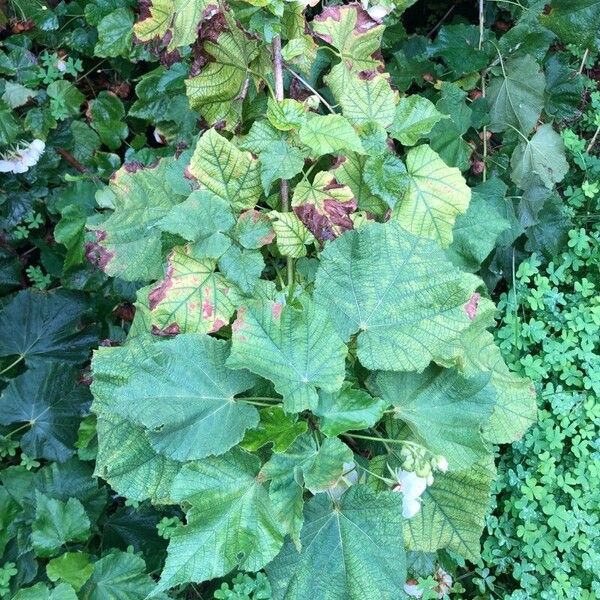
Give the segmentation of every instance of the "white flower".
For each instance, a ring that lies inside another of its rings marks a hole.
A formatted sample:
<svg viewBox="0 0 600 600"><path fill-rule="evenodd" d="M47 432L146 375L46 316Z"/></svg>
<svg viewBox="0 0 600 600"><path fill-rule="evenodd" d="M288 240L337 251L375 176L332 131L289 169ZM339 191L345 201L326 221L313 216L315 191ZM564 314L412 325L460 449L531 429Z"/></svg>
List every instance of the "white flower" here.
<svg viewBox="0 0 600 600"><path fill-rule="evenodd" d="M404 590L406 594L412 597L417 598L422 598L423 592L419 589L417 580L411 579L406 582L404 586Z"/></svg>
<svg viewBox="0 0 600 600"><path fill-rule="evenodd" d="M435 590L438 592L438 598L444 598L450 591L452 587L453 581L451 575L444 571L440 566L433 577L438 581L438 585Z"/></svg>
<svg viewBox="0 0 600 600"><path fill-rule="evenodd" d="M391 9L381 5L374 5L367 8L367 12L372 19L377 22L381 22L385 16L391 12Z"/></svg>
<svg viewBox="0 0 600 600"><path fill-rule="evenodd" d="M436 457L435 462L436 463L435 468L439 471L443 473L447 472L449 465L447 460L444 456L440 455L440 456Z"/></svg>
<svg viewBox="0 0 600 600"><path fill-rule="evenodd" d="M393 489L393 491L402 492L403 496L403 516L408 519L412 518L419 512L421 505L419 498L425 490L428 484L428 478L419 476L413 472L397 469L395 473L398 483Z"/></svg>
<svg viewBox="0 0 600 600"><path fill-rule="evenodd" d="M348 488L357 483L359 475L354 462L352 462L343 464L343 473L342 475L335 485L328 489L330 496L335 500L339 500L343 494L347 491Z"/></svg>
<svg viewBox="0 0 600 600"><path fill-rule="evenodd" d="M37 163L45 149L45 143L39 139L35 139L30 144L23 146L19 146L9 155L0 160L0 172L5 173L11 172L17 174L26 172L31 167Z"/></svg>

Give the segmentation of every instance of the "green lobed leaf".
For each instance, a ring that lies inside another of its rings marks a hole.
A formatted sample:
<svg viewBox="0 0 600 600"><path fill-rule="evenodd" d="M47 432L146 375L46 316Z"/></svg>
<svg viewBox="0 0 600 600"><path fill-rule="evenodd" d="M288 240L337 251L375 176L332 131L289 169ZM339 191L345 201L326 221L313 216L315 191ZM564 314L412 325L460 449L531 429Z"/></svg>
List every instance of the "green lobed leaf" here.
<svg viewBox="0 0 600 600"><path fill-rule="evenodd" d="M301 142L310 148L314 156L318 157L331 153L341 153L345 151L351 151L363 154L364 150L359 137L348 120L343 116L338 114L322 115L310 114L305 122L300 128L298 133Z"/></svg>
<svg viewBox="0 0 600 600"><path fill-rule="evenodd" d="M406 146L414 146L422 137L426 136L439 121L444 119L444 115L438 111L432 102L425 98L417 95L401 97L395 110L394 120L390 128L390 135Z"/></svg>
<svg viewBox="0 0 600 600"><path fill-rule="evenodd" d="M575 44L581 48L590 50L600 46L600 2L596 0L553 0L549 11L541 16L541 23L557 34L563 42Z"/></svg>
<svg viewBox="0 0 600 600"><path fill-rule="evenodd" d="M307 423L302 420L298 421L293 415L286 414L281 407L277 406L265 408L260 411L260 421L256 429L251 429L247 431L241 445L245 449L249 451L255 451L267 444L272 444L273 451L279 453L284 452L295 440L299 436L307 430Z"/></svg>

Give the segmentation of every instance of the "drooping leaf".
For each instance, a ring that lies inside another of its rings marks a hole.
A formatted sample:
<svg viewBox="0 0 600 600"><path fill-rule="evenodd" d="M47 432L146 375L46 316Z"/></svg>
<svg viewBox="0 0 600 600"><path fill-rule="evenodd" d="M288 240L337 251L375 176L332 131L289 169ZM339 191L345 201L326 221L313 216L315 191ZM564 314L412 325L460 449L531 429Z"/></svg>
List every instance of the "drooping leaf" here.
<svg viewBox="0 0 600 600"><path fill-rule="evenodd" d="M150 15L134 25L134 33L139 40L147 42L156 38L163 39L167 45L167 49L171 51L179 47L193 44L198 36L198 27L202 19L218 8L217 3L211 3L211 0L152 0L149 10Z"/></svg>
<svg viewBox="0 0 600 600"><path fill-rule="evenodd" d="M27 366L34 367L49 361L59 361L63 363L80 364L88 358L91 347L96 344L98 337L95 327L86 326L86 317L89 313L89 305L81 295L63 290L45 293L29 288L18 293L5 305L0 313L0 357L23 356Z"/></svg>
<svg viewBox="0 0 600 600"><path fill-rule="evenodd" d="M279 555L266 569L272 588L274 600L315 597L331 600L390 600L400 597L406 581L405 554L402 539L402 495L391 492L376 493L363 486L354 486L341 497L339 505L335 504L325 495L316 496L306 505L301 539L302 551L298 551L292 542L288 541Z"/></svg>
<svg viewBox="0 0 600 600"><path fill-rule="evenodd" d="M324 241L333 239L343 232L354 227L349 215L356 210L356 202L352 192L349 187L338 183L331 172L320 171L315 176L312 182L305 180L299 182L295 189L292 199L292 206L295 213L317 240Z"/></svg>
<svg viewBox="0 0 600 600"><path fill-rule="evenodd" d="M375 71L380 64L380 60L374 57L375 53L380 49L382 36L384 28L371 19L367 13L357 4L330 6L323 9L321 13L315 17L312 23L312 27L317 36L335 48L345 66L354 73Z"/></svg>
<svg viewBox="0 0 600 600"><path fill-rule="evenodd" d="M366 429L375 425L383 416L384 410L389 406L389 401L373 397L367 392L353 388L350 383L345 383L339 392L333 393L319 392L319 405L313 412L320 417L320 429L327 436L336 436L348 431Z"/></svg>
<svg viewBox="0 0 600 600"><path fill-rule="evenodd" d="M335 154L349 151L365 153L360 139L350 123L346 118L339 114L321 115L311 114L300 128L298 133L302 143L309 147L313 155L317 157L331 153Z"/></svg>
<svg viewBox="0 0 600 600"><path fill-rule="evenodd" d="M526 189L540 180L550 190L565 177L569 168L565 155L564 144L560 135L554 131L551 124L547 123L539 127L534 135L527 141L520 142L513 152L511 159L512 172L511 177L512 181L522 189Z"/></svg>
<svg viewBox="0 0 600 600"><path fill-rule="evenodd" d="M252 158L250 154L239 150L236 146L213 129L209 129L202 136L197 144L188 169L191 174L204 186L218 197L228 202L234 210L252 209L261 196L262 188L258 161Z"/></svg>
<svg viewBox="0 0 600 600"><path fill-rule="evenodd" d="M336 391L341 387L344 377L344 361L347 349L337 334L325 311L311 301L305 300L301 309L263 299L238 309L238 316L232 327L232 352L226 364L231 367L247 369L272 381L277 392L283 396L284 405L286 412L298 412L316 407L318 401L317 388L332 392Z"/></svg>
<svg viewBox="0 0 600 600"><path fill-rule="evenodd" d="M400 98L396 108L393 123L390 128L390 135L406 146L414 146L419 140L430 132L436 123L445 118L444 115L437 110L433 103L425 98L418 95L411 95Z"/></svg>
<svg viewBox="0 0 600 600"><path fill-rule="evenodd" d="M119 277L128 281L148 281L157 279L161 276L162 266L162 252L160 231L156 226L161 219L167 215L174 206L184 200L189 190L189 184L184 184L183 169L172 158L159 160L155 166L138 168L134 165L126 165L117 171L112 178L108 189L115 211L99 225L88 221L88 227L96 232L96 243L88 247L87 256L109 275Z"/></svg>
<svg viewBox="0 0 600 600"><path fill-rule="evenodd" d="M283 530L268 495L259 478L260 462L257 457L235 449L222 456L186 464L175 480L173 488L174 501L187 502L191 507L187 512L185 525L180 525L171 535L166 563L158 586L161 590L186 582L199 582L225 575L235 568L250 571L256 571L262 568L275 557L283 542Z"/></svg>
<svg viewBox="0 0 600 600"><path fill-rule="evenodd" d="M276 211L272 211L269 215L272 219L272 223L276 238L277 247L282 255L295 258L299 258L307 254L306 246L316 241L313 235L295 213L291 212L287 213L283 213Z"/></svg>
<svg viewBox="0 0 600 600"><path fill-rule="evenodd" d="M406 159L406 191L402 199L395 204L393 216L407 230L417 235L436 240L443 247L447 247L452 241L452 231L456 217L467 210L471 196L471 192L460 172L457 168L447 166L435 151L425 144L409 150Z"/></svg>
<svg viewBox="0 0 600 600"><path fill-rule="evenodd" d="M563 42L575 44L580 48L590 50L600 46L600 3L596 0L553 0L549 12L541 16L541 22L560 37Z"/></svg>
<svg viewBox="0 0 600 600"><path fill-rule="evenodd" d="M306 119L307 111L306 107L299 101L292 99L286 99L279 101L269 98L267 105L267 110L266 115L272 126L281 131L285 131L296 130L303 124Z"/></svg>
<svg viewBox="0 0 600 600"><path fill-rule="evenodd" d="M531 131L539 119L544 103L545 77L538 63L533 57L527 55L507 61L503 65L502 75L491 80L487 89L487 97L490 113L490 130L496 132L505 131L510 125L526 135Z"/></svg>
<svg viewBox="0 0 600 600"><path fill-rule="evenodd" d="M391 221L385 224L368 223L328 244L321 256L321 262L316 278L315 299L327 312L345 341L353 334L358 333L358 356L361 363L369 369L413 371L422 370L433 360L451 360L456 354L456 350L451 348L453 342L470 323L464 307L478 283L475 277L460 272L453 267L435 242L415 236L401 228L397 223Z"/></svg>
<svg viewBox="0 0 600 600"><path fill-rule="evenodd" d="M21 447L29 456L63 462L73 455L79 422L79 418L89 406L90 396L88 389L79 383L77 370L58 362L44 362L11 380L0 396L0 425L30 424L20 440Z"/></svg>
<svg viewBox="0 0 600 600"><path fill-rule="evenodd" d="M467 469L490 453L490 448L484 441L482 432L490 418L496 399L496 392L491 383L491 373L479 373L469 378L462 377L456 370L430 367L421 374L380 372L373 378L373 388L387 403L395 405L395 417L404 421L419 441L435 455L446 456L450 469L455 471Z"/></svg>
<svg viewBox="0 0 600 600"><path fill-rule="evenodd" d="M249 451L255 451L267 444L272 444L274 452L280 453L285 451L294 441L295 439L307 430L307 425L305 421L295 419L293 415L286 414L281 407L277 406L265 408L260 411L260 422L256 429L248 430L241 444L243 448Z"/></svg>
<svg viewBox="0 0 600 600"><path fill-rule="evenodd" d="M220 273L215 272L216 261L208 258L195 259L191 247L175 247L168 258L165 277L148 293L148 306L150 310L151 324L159 331L178 333L214 333L227 324L233 315L235 308L231 286Z"/></svg>
<svg viewBox="0 0 600 600"><path fill-rule="evenodd" d="M61 581L71 585L77 593L90 577L94 568L90 561L89 554L82 552L66 552L58 557L51 559L46 567L46 572L50 580L54 582Z"/></svg>
<svg viewBox="0 0 600 600"><path fill-rule="evenodd" d="M81 502L75 498L71 498L65 503L36 492L36 506L35 519L32 525L32 544L37 556L47 557L56 555L64 544L68 542L83 542L87 540L90 530L90 521Z"/></svg>
<svg viewBox="0 0 600 600"><path fill-rule="evenodd" d="M155 344L138 336L123 348L101 348L94 356L93 365L95 375L92 390L96 400L94 405L97 413L109 412L147 428L150 441L156 450L175 460L191 460L225 452L243 438L246 429L256 426L260 417L255 407L234 400L234 396L254 386L255 378L245 371L232 371L224 365L229 351L229 344L206 335L196 334L182 334L172 339Z"/></svg>
<svg viewBox="0 0 600 600"><path fill-rule="evenodd" d="M464 471L436 475L433 484L427 488L421 497L423 505L420 511L405 523L404 536L407 549L432 553L443 548L449 549L472 561L476 561L480 554L480 540L485 516L488 512L490 497L491 483L495 475L493 460L490 458Z"/></svg>
<svg viewBox="0 0 600 600"><path fill-rule="evenodd" d="M404 197L407 191L408 185L406 174L406 167L400 158L395 154L387 150L385 153L369 156L365 162L362 177L371 192L383 201L389 208L393 208L400 199Z"/></svg>

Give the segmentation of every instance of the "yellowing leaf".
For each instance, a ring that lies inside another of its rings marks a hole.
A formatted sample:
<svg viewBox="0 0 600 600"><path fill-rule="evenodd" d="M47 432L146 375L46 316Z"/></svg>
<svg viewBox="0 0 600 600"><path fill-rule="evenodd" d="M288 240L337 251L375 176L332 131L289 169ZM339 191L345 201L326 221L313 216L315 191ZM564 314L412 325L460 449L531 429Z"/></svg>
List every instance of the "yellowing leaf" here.
<svg viewBox="0 0 600 600"><path fill-rule="evenodd" d="M273 210L269 215L272 220L273 228L275 232L277 246L282 255L294 258L299 258L306 255L307 251L306 246L315 242L315 238L295 213L281 213Z"/></svg>

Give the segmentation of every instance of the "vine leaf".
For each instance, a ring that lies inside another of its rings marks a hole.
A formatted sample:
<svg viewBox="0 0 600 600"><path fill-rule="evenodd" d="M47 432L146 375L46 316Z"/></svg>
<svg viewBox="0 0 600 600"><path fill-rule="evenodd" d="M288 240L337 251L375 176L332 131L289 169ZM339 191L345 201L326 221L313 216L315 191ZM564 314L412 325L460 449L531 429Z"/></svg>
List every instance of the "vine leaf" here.
<svg viewBox="0 0 600 600"><path fill-rule="evenodd" d="M320 417L320 430L326 435L330 437L336 436L348 431L365 429L374 426L383 416L385 410L390 403L380 398L375 398L363 390L354 389L350 383L346 382L339 392L333 393L319 392L319 405L313 412Z"/></svg>
<svg viewBox="0 0 600 600"><path fill-rule="evenodd" d="M191 107L199 112L211 126L221 121L229 130L240 121L243 101L250 82L250 65L258 56L258 43L250 39L233 24L229 30L221 32L215 40L206 40L203 45L203 52L211 59L198 75L186 80L186 88Z"/></svg>
<svg viewBox="0 0 600 600"><path fill-rule="evenodd" d="M177 204L183 201L190 192L189 183L183 183L183 168L180 173L174 159L162 159L155 166L138 168L134 165L125 165L115 173L111 179L108 190L114 209L108 218L100 223L96 223L93 216L88 222L88 228L96 232L96 243L87 246L87 256L109 275L131 281L145 281L156 280L161 276L162 262L161 232L156 225Z"/></svg>
<svg viewBox="0 0 600 600"><path fill-rule="evenodd" d="M356 209L356 201L350 188L337 182L334 175L330 172L321 171L316 174L312 182L305 180L299 182L295 189L292 199L292 206L296 214L318 241L332 240L344 231L354 228L350 216Z"/></svg>
<svg viewBox="0 0 600 600"><path fill-rule="evenodd" d="M186 461L224 453L243 439L246 429L257 426L259 415L255 407L233 400L236 395L249 389L255 384L255 378L245 371L232 371L224 365L229 351L229 343L201 334L183 334L158 344L138 336L123 348L102 348L95 353L93 365L95 375L92 390L96 400L95 409L101 416L106 411L146 428L152 445L155 450L175 460Z"/></svg>
<svg viewBox="0 0 600 600"><path fill-rule="evenodd" d="M512 171L511 176L512 181L522 189L527 189L538 177L548 189L553 189L554 185L562 181L569 169L565 154L563 141L560 135L554 131L551 124L548 123L540 126L530 140L521 142L515 149L511 158Z"/></svg>
<svg viewBox="0 0 600 600"><path fill-rule="evenodd" d="M448 117L439 112L433 103L427 99L418 95L412 95L400 98L395 110L393 122L390 128L390 135L405 146L413 146L423 137L428 134L439 121Z"/></svg>
<svg viewBox="0 0 600 600"><path fill-rule="evenodd" d="M406 159L407 174L405 178L407 184L405 193L401 200L396 203L393 215L404 228L417 235L436 240L445 248L452 243L452 231L456 217L467 210L471 196L471 192L458 168L447 166L435 151L425 144L409 150Z"/></svg>
<svg viewBox="0 0 600 600"><path fill-rule="evenodd" d="M464 471L436 475L433 485L427 487L422 496L423 504L421 510L413 517L407 521L404 530L404 536L407 549L425 552L434 552L443 548L453 550L468 560L476 562L480 554L480 539L484 521L488 511L491 492L491 484L495 476L494 460L490 457L485 460Z"/></svg>
<svg viewBox="0 0 600 600"><path fill-rule="evenodd" d="M149 10L150 15L134 24L134 33L140 41L147 42L160 37L167 45L167 50L172 51L182 46L191 45L198 39L198 27L202 19L209 17L218 9L218 4L207 0L152 0Z"/></svg>
<svg viewBox="0 0 600 600"><path fill-rule="evenodd" d="M228 202L233 209L238 210L253 208L261 196L262 188L258 161L249 154L240 150L231 142L221 135L214 129L209 129L202 136L197 144L188 169L191 174L204 186L218 197Z"/></svg>
<svg viewBox="0 0 600 600"><path fill-rule="evenodd" d="M421 374L405 373L379 372L372 379L373 388L386 402L396 407L395 416L406 423L419 442L423 443L434 455L443 455L448 460L450 470L465 470L490 453L490 447L484 442L482 431L489 421L496 399L496 392L490 381L490 373L481 372L469 378L462 377L456 370L431 366Z"/></svg>
<svg viewBox="0 0 600 600"><path fill-rule="evenodd" d="M344 6L332 6L324 8L320 14L315 17L312 23L312 27L317 36L332 46L336 49L345 67L352 72L358 73L364 71L369 72L377 70L382 61L374 56L380 49L384 27L371 19L367 13L357 4Z"/></svg>
<svg viewBox="0 0 600 600"><path fill-rule="evenodd" d="M402 537L402 495L390 491L377 493L362 485L357 485L349 489L342 497L339 505L335 504L325 495L315 496L306 504L301 538L302 552L298 551L291 540L286 542L280 554L266 569L272 587L274 600L316 597L332 600L357 600L365 598L396 598L406 582L406 560Z"/></svg>
<svg viewBox="0 0 600 600"><path fill-rule="evenodd" d="M436 243L413 235L400 227L397 223L391 221L385 224L367 223L328 244L322 253L316 278L315 295L316 302L325 309L345 341L358 331L358 357L363 366L372 370L421 371L432 361L453 361L460 352L453 342L470 323L465 307L479 282L478 278L454 268Z"/></svg>
<svg viewBox="0 0 600 600"><path fill-rule="evenodd" d="M313 154L318 157L328 154L334 154L346 151L351 151L363 154L364 150L360 139L350 123L344 116L338 114L318 115L311 113L300 128L298 134L301 142L310 148Z"/></svg>
<svg viewBox="0 0 600 600"><path fill-rule="evenodd" d="M510 125L526 135L533 129L539 118L544 105L545 83L545 77L536 59L528 54L508 61L503 66L503 75L490 81L487 91L487 97L491 121L489 127L491 131L498 132L505 131Z"/></svg>
<svg viewBox="0 0 600 600"><path fill-rule="evenodd" d="M306 298L300 309L268 300L260 300L239 309L237 318L232 327L232 351L227 363L229 367L249 370L272 381L277 392L282 395L286 412L299 412L306 409L314 409L318 402L317 388L332 392L336 391L341 387L345 374L345 359L347 350L324 310Z"/></svg>
<svg viewBox="0 0 600 600"><path fill-rule="evenodd" d="M158 588L162 590L187 582L200 582L222 576L236 568L248 571L258 571L275 557L282 545L284 536L281 524L259 476L260 462L258 458L238 449L234 449L225 455L187 464L183 466L173 485L173 499L178 502L186 502L190 507L186 515L186 524L178 526L171 535L166 562Z"/></svg>

